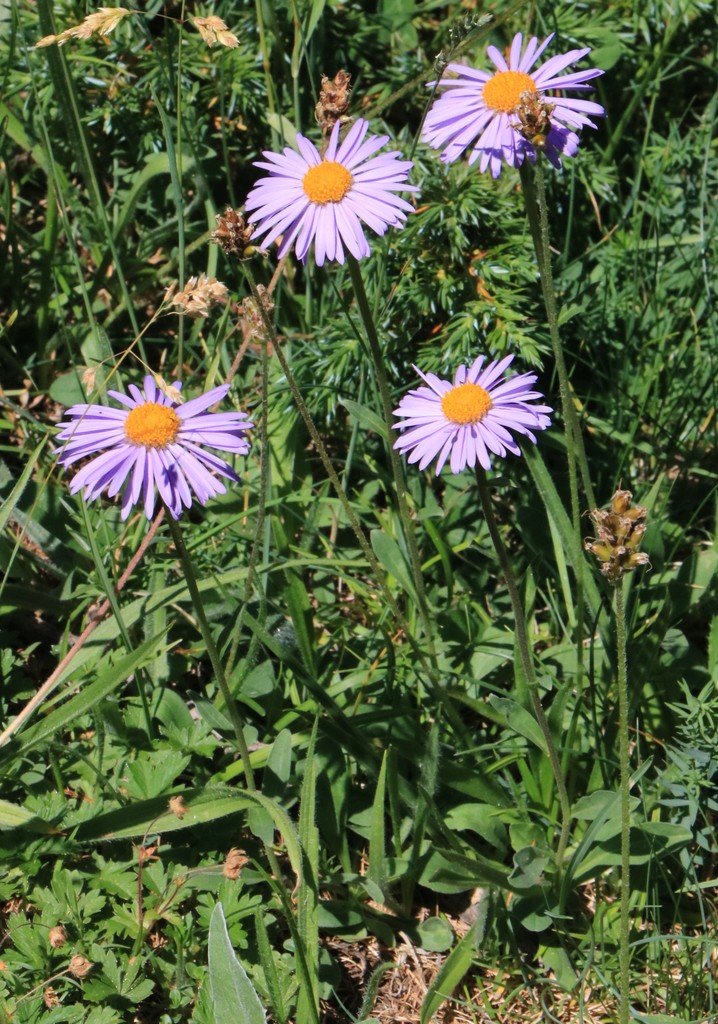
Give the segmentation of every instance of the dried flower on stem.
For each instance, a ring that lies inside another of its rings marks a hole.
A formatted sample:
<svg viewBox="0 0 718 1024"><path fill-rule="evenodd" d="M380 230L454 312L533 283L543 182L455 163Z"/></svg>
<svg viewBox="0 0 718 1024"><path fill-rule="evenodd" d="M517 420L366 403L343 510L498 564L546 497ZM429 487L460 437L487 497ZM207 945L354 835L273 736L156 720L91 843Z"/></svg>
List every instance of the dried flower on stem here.
<svg viewBox="0 0 718 1024"><path fill-rule="evenodd" d="M223 876L231 880L236 880L239 876L242 870L249 862L249 861L243 850L236 848L232 848L227 855L223 867Z"/></svg>
<svg viewBox="0 0 718 1024"><path fill-rule="evenodd" d="M206 318L210 307L215 304L226 303L228 296L228 291L225 285L220 282L215 278L202 274L196 277L191 277L186 283L183 290L174 294L174 285L165 294L165 300L170 302L180 310L190 316Z"/></svg>
<svg viewBox="0 0 718 1024"><path fill-rule="evenodd" d="M41 39L35 44L37 49L55 44L61 46L71 39L87 39L94 35L108 36L122 20L134 12L122 7L102 7L87 16L81 24L67 29L56 35L49 35Z"/></svg>
<svg viewBox="0 0 718 1024"><path fill-rule="evenodd" d="M315 108L315 116L324 137L329 136L337 121L343 124L348 121L349 102L351 91L350 85L351 75L344 70L340 70L331 81L326 75L322 76L319 100Z"/></svg>
<svg viewBox="0 0 718 1024"><path fill-rule="evenodd" d="M551 114L555 108L555 105L543 101L539 93L534 90L527 90L520 95L519 102L514 111L518 121L512 124L513 128L537 150L543 150L546 146L549 133L551 129Z"/></svg>
<svg viewBox="0 0 718 1024"><path fill-rule="evenodd" d="M237 305L237 312L243 319L250 337L261 339L266 335L265 316L271 319L274 309L274 305L269 292L263 285L257 285L257 291L263 308L264 314L255 298L250 295Z"/></svg>
<svg viewBox="0 0 718 1024"><path fill-rule="evenodd" d="M610 510L593 509L590 513L596 532L596 538L585 539L585 548L599 560L601 571L612 585L616 585L626 573L649 563L648 555L638 550L646 530L647 508L631 505L632 494L628 491L617 490L613 496Z"/></svg>
<svg viewBox="0 0 718 1024"><path fill-rule="evenodd" d="M217 228L211 234L212 241L219 245L227 256L240 260L248 259L258 250L251 243L252 227L247 224L243 216L231 207L227 207L224 213L216 216Z"/></svg>
<svg viewBox="0 0 718 1024"><path fill-rule="evenodd" d="M217 44L229 48L236 48L239 44L239 40L229 29L225 22L220 18L216 16L210 16L206 18L196 17L191 19L195 27L205 42L211 47Z"/></svg>

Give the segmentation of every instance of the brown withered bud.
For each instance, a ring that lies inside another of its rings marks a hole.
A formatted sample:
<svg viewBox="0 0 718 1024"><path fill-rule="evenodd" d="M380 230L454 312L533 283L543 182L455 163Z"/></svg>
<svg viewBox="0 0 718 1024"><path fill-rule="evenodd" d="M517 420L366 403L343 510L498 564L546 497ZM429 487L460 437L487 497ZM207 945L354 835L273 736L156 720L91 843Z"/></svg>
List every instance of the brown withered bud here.
<svg viewBox="0 0 718 1024"><path fill-rule="evenodd" d="M62 925L58 925L50 929L48 937L49 943L53 949L57 949L61 948L67 943L67 933L65 929Z"/></svg>
<svg viewBox="0 0 718 1024"><path fill-rule="evenodd" d="M227 207L224 213L216 216L217 227L211 234L212 241L219 245L228 257L240 260L248 259L258 250L251 244L252 226L247 224L243 216L231 207Z"/></svg>
<svg viewBox="0 0 718 1024"><path fill-rule="evenodd" d="M231 880L236 880L248 861L244 851L236 848L232 848L227 855L223 867L223 876Z"/></svg>
<svg viewBox="0 0 718 1024"><path fill-rule="evenodd" d="M51 986L47 986L43 993L43 1002L47 1008L52 1008L57 1007L60 1003L59 997L55 990Z"/></svg>
<svg viewBox="0 0 718 1024"><path fill-rule="evenodd" d="M249 296L236 306L236 313L245 321L250 337L262 339L267 334L264 316L253 296ZM270 321L274 310L274 304L268 291L263 285L257 285L257 291L267 317Z"/></svg>
<svg viewBox="0 0 718 1024"><path fill-rule="evenodd" d="M554 105L545 103L537 92L533 90L527 90L520 95L519 102L514 111L519 121L511 126L537 149L544 149L551 126L550 116L554 109Z"/></svg>
<svg viewBox="0 0 718 1024"><path fill-rule="evenodd" d="M77 978L82 978L86 976L92 968L93 964L91 962L81 955L78 954L73 956L68 966L68 972Z"/></svg>
<svg viewBox="0 0 718 1024"><path fill-rule="evenodd" d="M320 98L315 108L315 116L324 137L328 136L338 121L344 122L348 121L349 100L351 91L350 86L351 75L344 70L339 70L332 81L323 74L321 82Z"/></svg>
<svg viewBox="0 0 718 1024"><path fill-rule="evenodd" d="M612 585L616 585L624 574L649 563L648 555L638 550L646 530L647 511L644 507L631 504L632 492L619 490L612 497L610 510L594 509L589 514L594 524L596 537L585 539L585 548L598 559L601 571Z"/></svg>
<svg viewBox="0 0 718 1024"><path fill-rule="evenodd" d="M182 820L186 814L188 810L181 795L177 795L170 798L168 806L171 813L173 813L178 819Z"/></svg>

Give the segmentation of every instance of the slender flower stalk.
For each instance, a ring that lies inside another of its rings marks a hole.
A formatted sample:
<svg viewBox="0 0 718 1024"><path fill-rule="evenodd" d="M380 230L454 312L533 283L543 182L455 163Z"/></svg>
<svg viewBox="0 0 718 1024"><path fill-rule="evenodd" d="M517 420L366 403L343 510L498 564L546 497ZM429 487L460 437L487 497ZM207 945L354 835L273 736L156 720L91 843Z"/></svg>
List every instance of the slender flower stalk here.
<svg viewBox="0 0 718 1024"><path fill-rule="evenodd" d="M526 680L535 717L545 741L558 795L561 812L561 831L556 855L558 866L562 864L568 842L571 816L570 801L555 744L538 692L531 648L526 627L526 617L514 574L495 518L491 496L485 471L477 466L476 475L481 506L509 593L515 622L516 637L523 673Z"/></svg>
<svg viewBox="0 0 718 1024"><path fill-rule="evenodd" d="M575 622L576 686L580 694L583 683L583 644L585 611L584 602L584 561L581 528L581 509L578 484L578 466L580 465L585 495L590 507L594 507L595 503L582 436L573 401L558 325L558 315L551 262L548 213L543 159L539 152L536 160L534 176L525 162L520 169L527 211L536 254L551 342L558 375L567 456L571 510L574 539L573 559L575 567L576 593Z"/></svg>
<svg viewBox="0 0 718 1024"><path fill-rule="evenodd" d="M234 699L228 685L223 664L205 613L203 601L198 588L195 569L184 542L181 528L171 514L168 519L173 541L183 568L184 575L195 612L198 625L206 646L215 677L227 709L235 734L236 744L241 759L247 787L252 792L257 791L249 751L244 733L243 723Z"/></svg>
<svg viewBox="0 0 718 1024"><path fill-rule="evenodd" d="M383 571L351 504L301 392L284 353L273 325L261 300L254 277L247 263L243 263L243 269L251 292L260 310L266 330L295 402L327 475L343 508L350 526L377 582L390 608L412 649L426 673L434 691L453 726L460 735L464 732L462 721L444 694L442 684L433 666L428 662L394 596L386 583Z"/></svg>
<svg viewBox="0 0 718 1024"><path fill-rule="evenodd" d="M614 589L614 617L616 626L619 717L619 745L621 836L620 938L619 945L619 1024L630 1024L630 972L629 949L630 924L630 777L628 720L629 704L627 669L627 641L624 584L623 576L648 563L648 555L638 550L646 530L647 508L631 504L632 492L619 490L612 497L610 510L594 509L589 513L596 532L596 537L585 541L585 548L597 558L602 573Z"/></svg>
<svg viewBox="0 0 718 1024"><path fill-rule="evenodd" d="M614 615L616 624L619 715L620 806L621 810L621 862L619 976L619 1024L629 1024L630 1010L629 936L630 932L629 902L630 896L630 780L628 718L628 699L625 604L623 578L621 577L615 587Z"/></svg>
<svg viewBox="0 0 718 1024"><path fill-rule="evenodd" d="M422 571L421 560L414 527L407 502L404 475L399 455L391 441L394 424L391 395L382 352L358 261L350 254L347 261L355 295L369 345L380 395L383 416L387 431L387 440L400 518L409 553L414 584L419 601L419 609L425 634L430 642L432 635Z"/></svg>

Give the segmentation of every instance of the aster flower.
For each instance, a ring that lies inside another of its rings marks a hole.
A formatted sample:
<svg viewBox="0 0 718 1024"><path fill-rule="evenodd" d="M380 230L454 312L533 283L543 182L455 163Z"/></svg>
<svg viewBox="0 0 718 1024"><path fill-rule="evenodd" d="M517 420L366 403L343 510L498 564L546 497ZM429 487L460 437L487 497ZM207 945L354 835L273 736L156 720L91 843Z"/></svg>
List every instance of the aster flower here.
<svg viewBox="0 0 718 1024"><path fill-rule="evenodd" d="M511 432L524 435L536 444L535 432L550 426L551 407L534 403L544 397L532 389L537 377L532 373L526 373L507 379L504 374L514 357L510 355L501 360L492 362L482 371L485 357L479 356L468 369L462 364L456 372L453 383L415 368L427 386L409 391L393 414L403 420L394 427L403 432L393 447L408 456L409 463L418 463L421 471L438 455L436 470L437 476L450 456L450 469L455 475L467 467L474 468L477 462L486 470L491 468L490 452L503 458L509 452L520 456L520 449Z"/></svg>
<svg viewBox="0 0 718 1024"><path fill-rule="evenodd" d="M313 241L315 263L320 266L328 259L344 263L346 248L357 260L371 253L362 226L362 222L382 236L390 226L402 226L413 207L396 193L418 191L406 181L412 162L401 160L398 152L373 155L389 141L389 136L367 136L368 122L358 118L343 141L339 143L340 121L335 124L323 157L312 142L300 134L296 136L300 153L286 147L280 155L271 151L263 152L268 162L258 161L255 165L270 171L269 176L260 179L251 190L245 205L250 214L248 220L258 225L252 238L263 236L262 246L266 246L283 235L279 256L283 257L294 244L297 257L305 262Z"/></svg>
<svg viewBox="0 0 718 1024"><path fill-rule="evenodd" d="M587 83L604 72L594 68L561 75L563 71L590 53L590 48L577 49L552 57L535 70L534 66L553 38L553 33L541 43L533 36L522 50L523 36L519 33L513 38L507 62L496 47L488 46L487 53L497 70L492 73L457 64L447 65L458 77L440 81L439 87L446 90L433 105L425 120L422 137L432 148L443 149L442 160L447 163L455 161L470 146L469 164L479 161L482 173L489 167L494 178L499 176L503 162L518 168L525 159L535 160L537 147L520 132L520 107L533 97L542 101L551 124L539 146L555 166L560 166L560 157L575 155L579 140L575 130L588 126L596 128L591 116L604 116L604 109L593 101L554 94L567 89L582 92L592 88Z"/></svg>
<svg viewBox="0 0 718 1024"><path fill-rule="evenodd" d="M69 489L73 494L84 488L84 499L91 502L104 491L112 498L125 486L120 517L126 519L134 505L142 501L147 519L153 516L157 491L175 519L179 518L183 507L189 508L195 498L203 505L211 498L227 490L215 474L231 480L239 479L233 469L205 447L243 455L250 449L245 434L253 425L242 412L208 413L207 409L227 395L230 385L221 385L182 405L167 392L179 392L180 383L161 391L151 375L146 375L143 390L134 385L129 385L130 396L114 391L107 393L125 408L78 404L68 409L58 439L65 442L59 451L58 462L66 466L95 455L73 478Z"/></svg>

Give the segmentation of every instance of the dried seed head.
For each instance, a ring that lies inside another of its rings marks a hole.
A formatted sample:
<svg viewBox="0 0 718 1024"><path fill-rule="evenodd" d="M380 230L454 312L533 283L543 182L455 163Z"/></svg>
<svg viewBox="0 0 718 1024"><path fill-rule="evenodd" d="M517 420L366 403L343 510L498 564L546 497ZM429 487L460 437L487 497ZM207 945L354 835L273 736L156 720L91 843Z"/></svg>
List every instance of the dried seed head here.
<svg viewBox="0 0 718 1024"><path fill-rule="evenodd" d="M206 318L210 307L217 303L226 303L228 296L228 291L225 285L214 278L201 274L199 276L190 278L182 291L172 294L168 291L165 295L165 299L192 317Z"/></svg>
<svg viewBox="0 0 718 1024"><path fill-rule="evenodd" d="M244 851L236 848L232 848L227 855L223 867L223 875L230 880L236 880L243 869L249 861Z"/></svg>
<svg viewBox="0 0 718 1024"><path fill-rule="evenodd" d="M245 322L249 335L254 338L261 339L266 335L265 317L253 296L248 296L236 308L237 312ZM257 290L266 316L270 321L274 310L274 304L268 291L263 285L258 285Z"/></svg>
<svg viewBox="0 0 718 1024"><path fill-rule="evenodd" d="M216 216L217 227L211 235L211 239L223 249L226 256L241 260L249 259L257 250L251 243L252 227L247 224L243 216L231 207L227 207L224 213Z"/></svg>
<svg viewBox="0 0 718 1024"><path fill-rule="evenodd" d="M520 95L518 104L514 112L518 119L518 123L514 123L512 127L537 149L544 149L551 126L550 116L554 109L554 105L544 102L538 92L531 90L527 90Z"/></svg>
<svg viewBox="0 0 718 1024"><path fill-rule="evenodd" d="M81 955L78 954L73 956L68 966L68 972L77 978L82 978L86 976L92 968L93 964L91 962Z"/></svg>
<svg viewBox="0 0 718 1024"><path fill-rule="evenodd" d="M197 29L203 40L211 47L217 44L230 48L236 48L239 44L239 40L228 28L225 22L220 18L216 16L210 16L206 18L194 17L191 19L194 25Z"/></svg>
<svg viewBox="0 0 718 1024"><path fill-rule="evenodd" d="M169 809L178 819L182 820L186 814L188 810L181 795L170 797L169 804Z"/></svg>
<svg viewBox="0 0 718 1024"><path fill-rule="evenodd" d="M43 993L43 1002L47 1008L52 1008L57 1007L60 1003L59 997L55 990L51 986L47 986Z"/></svg>
<svg viewBox="0 0 718 1024"><path fill-rule="evenodd" d="M61 46L71 39L86 39L96 34L103 36L109 35L123 19L129 16L133 12L122 7L102 7L87 16L81 24L71 27L56 35L50 35L42 38L35 45L37 49L55 44Z"/></svg>
<svg viewBox="0 0 718 1024"><path fill-rule="evenodd" d="M61 948L67 943L67 933L63 925L58 925L50 929L48 937L49 943L55 950Z"/></svg>
<svg viewBox="0 0 718 1024"><path fill-rule="evenodd" d="M315 108L315 116L324 137L328 136L338 121L344 123L348 120L349 100L351 92L350 83L351 75L344 70L340 70L331 81L326 75L322 76L319 100Z"/></svg>
<svg viewBox="0 0 718 1024"><path fill-rule="evenodd" d="M619 490L612 497L610 510L595 509L589 513L594 524L596 537L585 540L585 548L593 554L599 562L601 571L613 585L617 584L625 573L649 563L648 555L638 550L646 529L647 510L643 507L631 505L632 492Z"/></svg>

